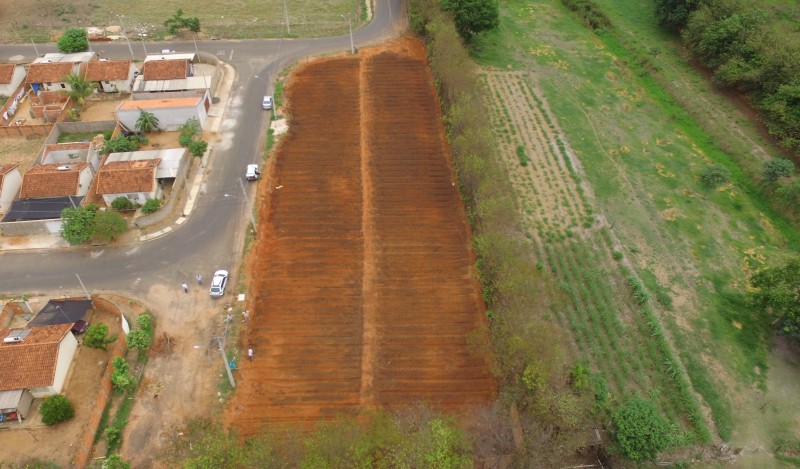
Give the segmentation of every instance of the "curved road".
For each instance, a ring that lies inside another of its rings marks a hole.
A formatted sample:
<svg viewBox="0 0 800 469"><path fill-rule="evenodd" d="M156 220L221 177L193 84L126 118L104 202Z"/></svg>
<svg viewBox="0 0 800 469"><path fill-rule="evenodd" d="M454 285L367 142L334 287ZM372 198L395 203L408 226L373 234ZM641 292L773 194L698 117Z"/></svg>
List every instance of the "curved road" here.
<svg viewBox="0 0 800 469"><path fill-rule="evenodd" d="M193 278L197 271L209 276L217 268L235 269L241 247L241 231L245 226L244 198L238 181L246 165L260 158L259 146L265 132L268 114L259 108L262 96L271 92L273 79L284 66L314 55L350 50L350 37L346 35L332 38L308 39L225 41L197 41L197 49L213 54L232 65L237 72L220 132L221 141L215 144L206 173L203 189L188 220L180 228L161 238L137 244L96 248L82 247L21 252L11 251L0 254L0 294L53 291L61 287L70 292L80 289L75 274L79 275L89 291L116 291L142 297L155 284L178 285ZM377 0L373 22L352 33L356 48L396 36L396 20L404 16L403 0ZM0 45L0 62L8 62L12 56L24 56L24 61L31 61L36 56L32 45ZM126 43L92 45L101 57L129 58L130 52ZM146 43L150 52L168 48L178 51L194 51L193 42ZM139 59L145 57L142 43L131 43ZM56 52L55 45L38 46L39 53Z"/></svg>

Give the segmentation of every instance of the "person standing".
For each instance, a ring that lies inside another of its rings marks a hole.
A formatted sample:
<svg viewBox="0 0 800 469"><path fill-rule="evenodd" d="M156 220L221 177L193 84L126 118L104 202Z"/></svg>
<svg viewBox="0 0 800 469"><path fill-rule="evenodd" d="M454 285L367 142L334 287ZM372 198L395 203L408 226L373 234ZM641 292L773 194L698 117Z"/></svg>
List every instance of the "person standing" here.
<svg viewBox="0 0 800 469"><path fill-rule="evenodd" d="M249 348L248 351L248 359L251 361L253 361L254 356L254 352L252 348Z"/></svg>
<svg viewBox="0 0 800 469"><path fill-rule="evenodd" d="M245 309L242 313L242 322L248 322L249 320L249 312L246 310Z"/></svg>
<svg viewBox="0 0 800 469"><path fill-rule="evenodd" d="M202 285L202 275L200 274L198 274L196 278L198 283L198 285Z"/></svg>
<svg viewBox="0 0 800 469"><path fill-rule="evenodd" d="M185 293L187 293L189 292L189 288L187 284L183 282L182 287Z"/></svg>

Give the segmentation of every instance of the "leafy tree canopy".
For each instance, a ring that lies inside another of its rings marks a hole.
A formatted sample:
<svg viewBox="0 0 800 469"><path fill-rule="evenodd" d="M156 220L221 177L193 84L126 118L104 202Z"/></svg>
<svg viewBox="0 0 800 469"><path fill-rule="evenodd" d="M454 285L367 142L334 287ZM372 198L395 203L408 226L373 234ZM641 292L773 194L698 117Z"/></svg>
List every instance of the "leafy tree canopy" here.
<svg viewBox="0 0 800 469"><path fill-rule="evenodd" d="M57 42L57 46L60 51L66 53L71 53L87 51L89 48L89 43L86 30L82 28L68 28Z"/></svg>
<svg viewBox="0 0 800 469"><path fill-rule="evenodd" d="M70 401L63 394L56 394L45 399L40 406L40 412L42 416L42 422L46 425L50 426L71 419L74 415L74 410Z"/></svg>
<svg viewBox="0 0 800 469"><path fill-rule="evenodd" d="M115 238L116 236L125 232L127 228L127 224L125 220L118 212L109 211L97 212L94 218L94 223L92 227L91 234L92 238L105 241L109 241Z"/></svg>
<svg viewBox="0 0 800 469"><path fill-rule="evenodd" d="M730 171L724 166L717 164L709 166L702 171L700 175L700 179L703 186L708 189L713 189L730 181L731 175Z"/></svg>
<svg viewBox="0 0 800 469"><path fill-rule="evenodd" d="M62 220L61 235L70 245L78 245L86 242L92 237L92 231L97 210L97 206L93 205L89 205L84 207L70 208L65 208L62 212L61 216Z"/></svg>
<svg viewBox="0 0 800 469"><path fill-rule="evenodd" d="M800 339L800 257L789 260L785 265L762 270L754 274L750 279L751 284L754 289L751 295L754 305L771 315L777 318L777 324L780 333L790 336L796 339Z"/></svg>
<svg viewBox="0 0 800 469"><path fill-rule="evenodd" d="M762 172L762 177L765 182L770 183L774 182L783 177L790 177L794 171L794 163L790 160L783 158L776 158L765 163Z"/></svg>
<svg viewBox="0 0 800 469"><path fill-rule="evenodd" d="M499 4L497 0L442 0L442 9L446 11L450 11L453 15L456 27L460 35L465 41L469 41L474 35L484 31L496 28L499 24Z"/></svg>
<svg viewBox="0 0 800 469"><path fill-rule="evenodd" d="M196 33L200 31L200 20L196 17L189 18L183 17L184 13L182 9L178 9L174 15L166 20L164 24L168 29L168 34L175 34L184 28Z"/></svg>
<svg viewBox="0 0 800 469"><path fill-rule="evenodd" d="M202 157L208 147L208 143L204 141L200 140L196 140L191 142L188 146L189 153L196 157Z"/></svg>
<svg viewBox="0 0 800 469"><path fill-rule="evenodd" d="M625 458L634 461L646 461L655 459L658 453L669 447L671 443L670 426L668 421L658 411L654 403L648 399L637 397L627 401L611 416L613 425L615 429L615 438L618 449Z"/></svg>
<svg viewBox="0 0 800 469"><path fill-rule="evenodd" d="M104 153L128 152L135 151L139 148L139 142L137 138L130 138L122 135L119 135L110 139L105 139Z"/></svg>

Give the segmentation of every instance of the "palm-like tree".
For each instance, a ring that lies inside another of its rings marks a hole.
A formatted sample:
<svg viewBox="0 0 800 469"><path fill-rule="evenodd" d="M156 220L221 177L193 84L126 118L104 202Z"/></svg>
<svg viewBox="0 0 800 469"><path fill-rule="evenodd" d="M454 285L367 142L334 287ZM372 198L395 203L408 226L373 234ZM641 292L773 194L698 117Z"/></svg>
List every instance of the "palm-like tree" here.
<svg viewBox="0 0 800 469"><path fill-rule="evenodd" d="M159 121L157 117L152 113L144 110L140 110L140 115L135 124L136 129L143 133L147 133L155 130L159 130Z"/></svg>
<svg viewBox="0 0 800 469"><path fill-rule="evenodd" d="M77 74L71 73L65 79L70 86L71 89L66 93L78 106L83 107L85 102L85 98L91 94L93 89L93 83L87 80L83 77Z"/></svg>

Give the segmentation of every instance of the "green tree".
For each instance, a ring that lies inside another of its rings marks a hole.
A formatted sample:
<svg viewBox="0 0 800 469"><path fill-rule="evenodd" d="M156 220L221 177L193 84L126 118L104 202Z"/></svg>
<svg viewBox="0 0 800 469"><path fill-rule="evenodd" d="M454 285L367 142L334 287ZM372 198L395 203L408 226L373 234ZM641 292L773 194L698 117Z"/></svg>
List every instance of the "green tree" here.
<svg viewBox="0 0 800 469"><path fill-rule="evenodd" d="M43 424L50 426L71 419L74 415L74 410L70 401L63 394L56 394L45 399L42 403L39 410L41 414Z"/></svg>
<svg viewBox="0 0 800 469"><path fill-rule="evenodd" d="M95 213L94 222L91 231L91 237L96 240L109 241L113 239L120 234L124 233L127 229L127 224L125 220L118 212L110 211L104 211Z"/></svg>
<svg viewBox="0 0 800 469"><path fill-rule="evenodd" d="M452 13L456 27L460 35L465 41L469 41L474 35L484 31L496 28L499 24L499 4L497 0L442 0L442 9Z"/></svg>
<svg viewBox="0 0 800 469"><path fill-rule="evenodd" d="M159 119L152 113L144 110L140 110L140 115L135 124L136 129L143 133L146 133L159 130Z"/></svg>
<svg viewBox="0 0 800 469"><path fill-rule="evenodd" d="M85 345L92 348L98 348L106 351L106 345L116 340L116 336L108 336L109 328L106 324L96 323L89 326L85 334L84 341Z"/></svg>
<svg viewBox="0 0 800 469"><path fill-rule="evenodd" d="M696 8L697 2L693 0L655 0L656 8L656 18L661 26L675 30L680 30L687 23L690 13Z"/></svg>
<svg viewBox="0 0 800 469"><path fill-rule="evenodd" d="M188 29L195 33L200 31L200 20L196 17L189 18L183 17L184 13L182 9L178 9L174 15L166 20L163 25L167 27L168 33L173 35L183 29Z"/></svg>
<svg viewBox="0 0 800 469"><path fill-rule="evenodd" d="M89 48L89 42L86 30L82 28L68 28L57 42L57 46L60 51L66 53L71 53L87 51Z"/></svg>
<svg viewBox="0 0 800 469"><path fill-rule="evenodd" d="M94 221L97 211L97 205L88 205L84 207L70 208L65 208L61 214L62 223L61 230L61 237L67 241L70 245L77 245L85 243L91 238L94 225Z"/></svg>
<svg viewBox="0 0 800 469"><path fill-rule="evenodd" d="M753 290L751 297L753 304L767 314L773 317L780 333L792 337L796 340L800 339L800 256L789 260L786 264L762 270L751 276L750 281Z"/></svg>
<svg viewBox="0 0 800 469"><path fill-rule="evenodd" d="M121 196L114 199L111 204L112 208L118 211L128 211L134 209L134 205L132 201L128 197L124 196Z"/></svg>
<svg viewBox="0 0 800 469"><path fill-rule="evenodd" d="M152 335L148 332L141 329L134 329L128 334L127 341L127 346L129 349L134 348L138 350L143 351L149 349L151 345L152 341Z"/></svg>
<svg viewBox="0 0 800 469"><path fill-rule="evenodd" d="M189 143L188 149L189 153L196 157L202 157L204 154L208 146L207 142L200 140L196 140Z"/></svg>
<svg viewBox="0 0 800 469"><path fill-rule="evenodd" d="M66 92L67 96L80 107L82 108L85 103L85 99L91 94L94 87L93 83L89 82L82 76L72 73L66 77L66 81L70 86L70 90Z"/></svg>
<svg viewBox="0 0 800 469"><path fill-rule="evenodd" d="M776 158L764 163L761 175L763 180L768 183L773 183L783 177L789 177L793 174L794 168L794 163L788 159L782 158Z"/></svg>
<svg viewBox="0 0 800 469"><path fill-rule="evenodd" d="M616 411L612 414L611 418L615 431L614 437L616 442L617 448L625 458L634 461L644 461L653 460L658 453L668 448L672 442L669 422L658 411L654 403L648 399L637 397L628 400Z"/></svg>
<svg viewBox="0 0 800 469"><path fill-rule="evenodd" d="M156 212L161 206L163 202L159 199L151 199L146 202L142 207L142 212L145 214L150 214Z"/></svg>
<svg viewBox="0 0 800 469"><path fill-rule="evenodd" d="M702 171L700 175L701 184L707 189L713 189L730 181L731 175L730 171L726 167L719 164L716 164L709 166Z"/></svg>

